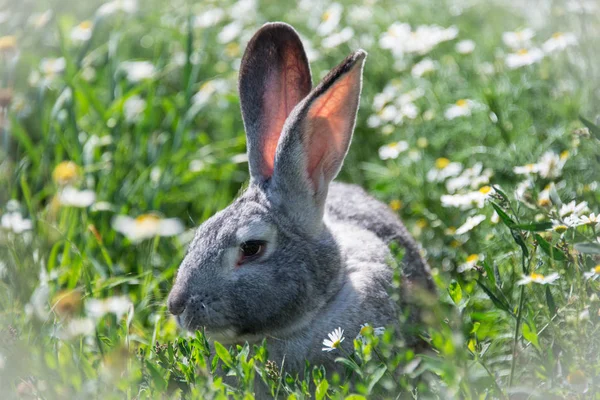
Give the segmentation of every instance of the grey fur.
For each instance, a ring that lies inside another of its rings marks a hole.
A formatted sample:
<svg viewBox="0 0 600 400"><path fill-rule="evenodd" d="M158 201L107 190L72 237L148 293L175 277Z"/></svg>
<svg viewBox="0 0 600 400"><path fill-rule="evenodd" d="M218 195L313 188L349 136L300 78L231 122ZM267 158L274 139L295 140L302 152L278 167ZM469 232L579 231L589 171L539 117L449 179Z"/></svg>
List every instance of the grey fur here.
<svg viewBox="0 0 600 400"><path fill-rule="evenodd" d="M240 85L243 112L248 136L250 169L254 169L248 189L228 207L215 215L200 226L181 265L168 301L169 308L183 328L192 331L205 327L208 336L225 344L245 342L257 343L266 337L270 358L289 371L302 371L305 359L314 364L324 364L329 371L337 368L334 359L340 354L321 351L322 342L329 332L341 326L347 339L341 344L351 351L353 339L364 322L376 327L397 324L397 311L389 295L393 272L390 266L394 261L387 245L394 240L405 248L404 271L406 282L434 291L429 269L420 255L418 247L394 213L359 187L340 183L329 184L329 175L322 176L316 187L310 185L306 172L307 146L304 120L313 102L346 74L361 68L366 54L360 50L350 56L336 68L303 100L290 113L283 128L275 157L273 176L263 176L257 172L262 161L252 144L260 143L260 126L248 121L256 121L252 113L266 114L269 110L247 104L247 99L257 99L256 94L242 93L260 87L259 82L246 82ZM236 261L241 243L250 239L267 241L264 256L237 267ZM291 38L296 36L292 28L284 24L268 24L259 31L262 38L275 37L283 30ZM347 149L342 149L341 157L330 170L336 175ZM350 109L350 118L355 118L359 102L357 97ZM286 46L285 41L278 40L264 45Z"/></svg>

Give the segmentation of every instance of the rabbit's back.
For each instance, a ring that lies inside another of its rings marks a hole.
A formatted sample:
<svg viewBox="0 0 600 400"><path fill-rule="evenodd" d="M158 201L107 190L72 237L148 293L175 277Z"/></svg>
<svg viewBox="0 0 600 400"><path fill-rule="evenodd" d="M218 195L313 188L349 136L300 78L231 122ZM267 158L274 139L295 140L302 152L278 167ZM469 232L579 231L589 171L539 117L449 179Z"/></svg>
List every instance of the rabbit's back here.
<svg viewBox="0 0 600 400"><path fill-rule="evenodd" d="M422 257L418 246L400 219L387 205L371 196L359 186L332 181L326 203L325 214L326 219L348 223L372 232L387 244L395 242L405 250L403 262L403 272L406 279L422 285L429 290L434 290L434 285L432 281L429 267Z"/></svg>

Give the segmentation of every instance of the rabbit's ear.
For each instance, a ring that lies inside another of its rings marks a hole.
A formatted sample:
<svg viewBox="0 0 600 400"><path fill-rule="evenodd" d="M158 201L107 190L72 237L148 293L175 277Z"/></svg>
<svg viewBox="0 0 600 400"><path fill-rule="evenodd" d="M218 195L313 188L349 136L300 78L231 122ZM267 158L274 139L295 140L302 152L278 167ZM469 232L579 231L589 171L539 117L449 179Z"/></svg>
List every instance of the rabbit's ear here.
<svg viewBox="0 0 600 400"><path fill-rule="evenodd" d="M284 123L295 106L308 95L312 86L310 69L304 49L299 36L291 26L283 23L267 23L253 37L248 44L241 62L239 77L239 90L242 114L247 136L247 144L250 174L253 181L263 182L269 179L273 173L275 153Z"/></svg>
<svg viewBox="0 0 600 400"><path fill-rule="evenodd" d="M276 153L274 181L277 190L289 197L298 198L304 191L317 207L318 215L321 215L329 184L338 174L350 144L356 120L362 83L362 73L366 52L359 50L349 56L326 76L322 81L293 112L286 124L285 131Z"/></svg>

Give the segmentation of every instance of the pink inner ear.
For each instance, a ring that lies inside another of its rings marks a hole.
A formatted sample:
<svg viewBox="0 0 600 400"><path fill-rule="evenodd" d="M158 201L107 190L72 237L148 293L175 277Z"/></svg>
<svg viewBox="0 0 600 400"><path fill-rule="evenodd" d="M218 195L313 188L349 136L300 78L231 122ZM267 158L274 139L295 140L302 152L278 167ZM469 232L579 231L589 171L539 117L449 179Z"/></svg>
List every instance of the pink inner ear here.
<svg viewBox="0 0 600 400"><path fill-rule="evenodd" d="M287 49L284 56L284 64L281 69L276 66L269 73L263 98L264 106L263 135L261 152L263 157L261 175L270 177L273 173L275 154L281 132L287 118L293 109L308 93L311 86L310 82L306 82L308 74L302 69L303 61L298 59L295 49Z"/></svg>
<svg viewBox="0 0 600 400"><path fill-rule="evenodd" d="M334 178L340 168L351 138L359 98L361 69L358 63L354 68L334 83L326 92L316 99L309 110L306 129L308 133L306 146L308 150L308 173L314 186L319 184L318 173L323 173L324 179L328 182Z"/></svg>

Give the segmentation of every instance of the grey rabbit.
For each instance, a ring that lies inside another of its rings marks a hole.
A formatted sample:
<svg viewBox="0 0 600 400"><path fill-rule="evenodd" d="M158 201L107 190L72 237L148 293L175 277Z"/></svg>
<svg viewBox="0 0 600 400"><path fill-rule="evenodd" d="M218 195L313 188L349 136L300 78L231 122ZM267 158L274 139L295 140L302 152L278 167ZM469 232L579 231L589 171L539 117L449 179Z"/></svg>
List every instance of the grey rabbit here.
<svg viewBox="0 0 600 400"><path fill-rule="evenodd" d="M242 115L246 132L250 179L248 188L232 204L209 219L199 227L178 272L174 286L168 298L168 307L182 328L192 331L204 328L208 337L224 344L259 343L266 338L270 358L287 371L302 371L306 360L333 370L340 353L322 351L322 341L335 329L341 326L347 339L341 345L348 351L353 350L352 341L365 322L374 327L397 325L399 309L389 295L393 276L393 257L387 245L394 241L404 248L403 271L403 303L418 315L418 307L410 302L408 293L418 288L431 293L435 291L429 268L421 256L417 245L397 216L383 203L370 196L359 186L333 182L341 167L351 141L358 109L366 51L359 50L349 55L313 89L310 68L299 36L291 26L283 23L268 23L258 30L248 44L240 66L239 89Z"/></svg>

